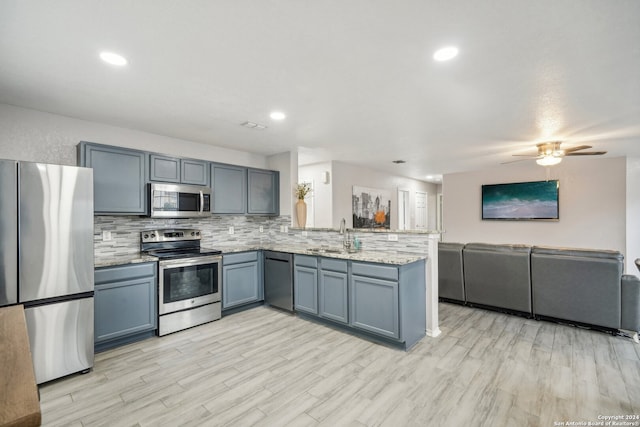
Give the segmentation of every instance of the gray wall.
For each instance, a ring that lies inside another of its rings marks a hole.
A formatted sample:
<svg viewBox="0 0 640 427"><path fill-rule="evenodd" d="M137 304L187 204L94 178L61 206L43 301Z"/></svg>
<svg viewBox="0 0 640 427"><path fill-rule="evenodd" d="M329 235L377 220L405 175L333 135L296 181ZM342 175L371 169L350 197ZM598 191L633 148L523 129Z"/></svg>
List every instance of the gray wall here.
<svg viewBox="0 0 640 427"><path fill-rule="evenodd" d="M489 170L445 175L443 180L444 228L443 241L456 242L520 243L524 244L609 249L626 253L627 225L626 159L622 157L614 158L565 158L561 164L546 169L531 162L498 166ZM542 180L560 179L560 220L556 222L526 221L482 221L481 216L481 184L488 184Z"/></svg>

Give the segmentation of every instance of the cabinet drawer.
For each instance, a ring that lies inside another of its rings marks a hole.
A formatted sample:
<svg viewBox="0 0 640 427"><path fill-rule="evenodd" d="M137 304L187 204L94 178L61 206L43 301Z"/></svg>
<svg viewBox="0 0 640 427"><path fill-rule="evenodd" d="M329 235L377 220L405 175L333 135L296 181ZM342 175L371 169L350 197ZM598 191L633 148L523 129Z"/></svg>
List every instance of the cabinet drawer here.
<svg viewBox="0 0 640 427"><path fill-rule="evenodd" d="M318 264L317 257L302 255L295 255L294 260L294 264L297 266L303 266L307 267L316 268Z"/></svg>
<svg viewBox="0 0 640 427"><path fill-rule="evenodd" d="M154 276L156 271L156 262L148 262L150 263L132 264L122 265L110 267L103 267L95 270L94 281L95 279L95 285L117 281L125 280L129 280L142 277Z"/></svg>
<svg viewBox="0 0 640 427"><path fill-rule="evenodd" d="M326 258L321 258L321 270L327 270L346 273L347 271L347 265L348 265L346 260L342 260Z"/></svg>
<svg viewBox="0 0 640 427"><path fill-rule="evenodd" d="M258 251L250 251L252 252L247 252L228 254L223 254L223 265L228 265L247 262L258 261Z"/></svg>
<svg viewBox="0 0 640 427"><path fill-rule="evenodd" d="M398 269L394 267L387 266L375 264L362 263L358 262L352 262L352 274L355 275L364 276L396 281L398 280Z"/></svg>

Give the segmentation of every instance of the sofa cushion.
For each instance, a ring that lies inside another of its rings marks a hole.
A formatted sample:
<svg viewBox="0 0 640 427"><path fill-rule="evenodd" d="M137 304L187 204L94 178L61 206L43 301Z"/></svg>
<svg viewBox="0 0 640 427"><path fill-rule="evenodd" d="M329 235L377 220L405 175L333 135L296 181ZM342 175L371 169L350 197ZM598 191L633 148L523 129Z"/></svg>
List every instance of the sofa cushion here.
<svg viewBox="0 0 640 427"><path fill-rule="evenodd" d="M633 275L623 275L621 285L621 329L632 331L640 331L640 279Z"/></svg>
<svg viewBox="0 0 640 427"><path fill-rule="evenodd" d="M531 255L531 272L533 296L533 311L535 315L545 316L615 329L620 328L621 312L621 279L623 268L623 256L619 252L539 247L533 247Z"/></svg>
<svg viewBox="0 0 640 427"><path fill-rule="evenodd" d="M523 245L501 245L478 243L470 243L465 246L463 251L464 267L465 291L467 302L523 312L532 313L531 290L530 261L531 246Z"/></svg>
<svg viewBox="0 0 640 427"><path fill-rule="evenodd" d="M438 288L439 296L445 298L460 301L465 301L462 251L465 244L455 243L448 243L440 242L438 246L438 280L439 284Z"/></svg>

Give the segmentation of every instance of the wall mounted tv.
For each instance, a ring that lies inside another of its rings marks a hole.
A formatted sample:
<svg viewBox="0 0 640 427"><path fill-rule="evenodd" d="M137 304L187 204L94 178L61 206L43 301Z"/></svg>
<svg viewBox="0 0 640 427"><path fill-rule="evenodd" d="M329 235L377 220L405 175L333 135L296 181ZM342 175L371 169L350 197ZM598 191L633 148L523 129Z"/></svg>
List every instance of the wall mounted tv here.
<svg viewBox="0 0 640 427"><path fill-rule="evenodd" d="M550 180L542 181L500 184L482 185L482 220L542 220L555 221L559 220L559 180Z"/></svg>

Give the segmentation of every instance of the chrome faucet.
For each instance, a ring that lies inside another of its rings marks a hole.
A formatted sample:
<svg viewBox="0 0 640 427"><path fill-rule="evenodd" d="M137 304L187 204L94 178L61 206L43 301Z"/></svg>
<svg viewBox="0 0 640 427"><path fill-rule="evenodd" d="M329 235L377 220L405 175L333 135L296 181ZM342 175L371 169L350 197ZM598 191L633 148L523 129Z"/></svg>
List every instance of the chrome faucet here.
<svg viewBox="0 0 640 427"><path fill-rule="evenodd" d="M343 235L343 246L346 251L350 251L351 247L351 239L349 233L350 232L346 230L346 221L343 217L340 223L340 225L339 234Z"/></svg>

